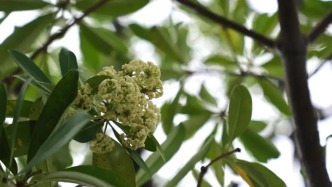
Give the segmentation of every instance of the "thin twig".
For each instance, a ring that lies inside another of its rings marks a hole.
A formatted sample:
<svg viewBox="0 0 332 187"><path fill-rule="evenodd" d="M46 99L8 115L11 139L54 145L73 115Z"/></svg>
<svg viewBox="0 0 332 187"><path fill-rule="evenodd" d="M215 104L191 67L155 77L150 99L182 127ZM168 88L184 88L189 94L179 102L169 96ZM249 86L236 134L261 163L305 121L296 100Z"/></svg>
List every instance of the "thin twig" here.
<svg viewBox="0 0 332 187"><path fill-rule="evenodd" d="M73 26L78 23L89 14L96 10L109 1L110 0L101 0L95 4L87 9L88 10L85 10L81 16L77 18L75 18L73 22L67 25L61 29L57 32L50 36L46 42L39 48L33 52L33 54L29 57L32 59L36 58L40 52L41 53L42 51L46 51L49 45L54 41L64 36L67 31Z"/></svg>
<svg viewBox="0 0 332 187"><path fill-rule="evenodd" d="M311 43L315 41L326 29L331 22L332 24L332 11L330 11L318 24L314 27L308 35L308 42Z"/></svg>
<svg viewBox="0 0 332 187"><path fill-rule="evenodd" d="M260 34L252 30L247 29L247 28L228 19L222 16L218 15L214 13L202 6L192 2L188 0L175 0L184 5L196 11L198 14L203 16L221 25L221 26L229 28L234 30L244 35L249 37L262 44L266 46L271 48L275 48L276 47L276 43L275 41Z"/></svg>
<svg viewBox="0 0 332 187"><path fill-rule="evenodd" d="M318 67L316 67L316 69L309 75L309 79L310 78L318 72L323 66L325 64L329 61L332 60L332 52L324 61L320 63Z"/></svg>
<svg viewBox="0 0 332 187"><path fill-rule="evenodd" d="M200 187L202 183L204 175L205 175L209 167L216 162L236 152L241 152L241 149L239 148L237 148L229 152L223 154L212 160L208 165L204 166L201 167L201 171L199 177L197 185L197 187Z"/></svg>

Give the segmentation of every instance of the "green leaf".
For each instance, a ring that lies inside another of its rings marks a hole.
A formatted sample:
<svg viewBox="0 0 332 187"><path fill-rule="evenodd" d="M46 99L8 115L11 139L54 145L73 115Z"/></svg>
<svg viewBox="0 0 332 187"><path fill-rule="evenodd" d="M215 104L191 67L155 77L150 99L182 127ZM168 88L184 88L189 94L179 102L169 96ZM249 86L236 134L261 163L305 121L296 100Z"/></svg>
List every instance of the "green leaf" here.
<svg viewBox="0 0 332 187"><path fill-rule="evenodd" d="M126 151L119 143L115 142L114 141L115 145L110 153L101 154L93 153L93 165L102 168L112 171L114 173L116 173L126 179L126 181L130 183L132 187L133 186L136 186L135 177L135 171L133 163L130 156L129 155Z"/></svg>
<svg viewBox="0 0 332 187"><path fill-rule="evenodd" d="M75 166L77 167L72 167L67 169L63 171L60 171L48 174L43 178L39 181L41 183L47 181L57 181L70 182L79 184L83 185L101 187L132 187L130 183L124 178L116 173L106 169L100 168L93 166Z"/></svg>
<svg viewBox="0 0 332 187"><path fill-rule="evenodd" d="M208 139L195 155L179 170L181 171L176 172L176 174L171 180L166 183L165 187L173 187L177 185L187 174L189 172L195 167L196 163L203 159L207 153L211 146L212 141L213 143L214 137L215 136L209 136L209 138Z"/></svg>
<svg viewBox="0 0 332 187"><path fill-rule="evenodd" d="M41 9L48 5L50 5L49 3L39 0L35 1L37 0L0 0L0 5L1 3L0 10L1 11L8 12L17 11L28 10Z"/></svg>
<svg viewBox="0 0 332 187"><path fill-rule="evenodd" d="M211 113L207 112L203 112L195 115L190 115L188 120L184 121L183 123L186 130L185 139L188 139L194 135L197 131L198 130L210 119Z"/></svg>
<svg viewBox="0 0 332 187"><path fill-rule="evenodd" d="M14 153L14 157L18 157L20 156L27 155L29 146L31 141L31 135L36 121L20 121L17 126L16 137ZM5 128L5 132L7 136L7 139L11 139L13 136L14 125L10 125Z"/></svg>
<svg viewBox="0 0 332 187"><path fill-rule="evenodd" d="M22 106L20 116L21 117L25 118L29 118L29 116L31 112L31 107L33 106L33 102L27 100L23 100L22 102ZM8 117L13 117L14 115L14 111L15 107L17 104L17 100L8 100L6 115Z"/></svg>
<svg viewBox="0 0 332 187"><path fill-rule="evenodd" d="M25 55L19 52L14 50L10 50L9 52L10 54L13 58L18 66L32 78L37 81L49 83L51 83L51 82L38 66L28 57Z"/></svg>
<svg viewBox="0 0 332 187"><path fill-rule="evenodd" d="M6 136L6 135L5 131L2 131L0 135L1 136L0 143L1 148L0 155L0 159L3 164L11 171L15 174L17 173L17 167L16 163L14 159L11 160L10 157L11 157L11 153L8 140Z"/></svg>
<svg viewBox="0 0 332 187"><path fill-rule="evenodd" d="M77 133L73 139L81 143L86 143L96 138L96 133L101 130L102 127L104 123L103 121L99 122L91 121L86 124L86 126L78 133Z"/></svg>
<svg viewBox="0 0 332 187"><path fill-rule="evenodd" d="M112 0L102 6L94 11L93 14L96 14L114 18L116 17L125 15L136 11L140 9L146 5L149 1L150 0ZM98 0L80 0L76 2L76 7L81 10L85 10L97 3L98 3Z"/></svg>
<svg viewBox="0 0 332 187"><path fill-rule="evenodd" d="M157 151L157 147L153 139L149 136L148 135L144 143L144 149L148 151L154 152ZM150 132L149 135L151 134Z"/></svg>
<svg viewBox="0 0 332 187"><path fill-rule="evenodd" d="M161 108L161 120L163 129L166 134L169 134L174 126L173 120L175 115L178 111L179 107L180 109L179 100L180 98L183 93L183 91L181 87L176 96L172 102L166 102Z"/></svg>
<svg viewBox="0 0 332 187"><path fill-rule="evenodd" d="M85 112L78 112L68 119L55 130L50 136L38 149L34 155L30 160L27 165L22 172L26 172L31 170L35 165L41 162L53 154L71 140L88 122L92 119L90 115Z"/></svg>
<svg viewBox="0 0 332 187"><path fill-rule="evenodd" d="M80 28L81 32L87 37L86 40L97 49L101 52L106 55L110 54L113 50L117 50L119 52L123 54L127 53L127 47L126 45L120 37L116 35L113 31L101 28L91 28L81 23Z"/></svg>
<svg viewBox="0 0 332 187"><path fill-rule="evenodd" d="M278 78L283 79L285 75L284 69L282 64L280 58L276 57L272 58L272 59L261 66L262 67L266 70L268 75L274 76Z"/></svg>
<svg viewBox="0 0 332 187"><path fill-rule="evenodd" d="M237 160L230 161L228 162L231 167L252 187L286 187L286 184L276 175L270 170L264 166L258 163L247 162L247 161L236 159Z"/></svg>
<svg viewBox="0 0 332 187"><path fill-rule="evenodd" d="M140 168L141 168L147 173L151 176L152 176L152 175L149 168L146 164L144 160L143 160L138 152L134 150L128 149L126 148L127 151L131 157ZM112 129L114 133L114 134L120 143L121 141L120 135L112 126ZM115 122L118 126L119 127L127 134L129 133L128 130L127 130L124 128L123 127L120 123Z"/></svg>
<svg viewBox="0 0 332 187"><path fill-rule="evenodd" d="M256 121L252 120L249 125L249 127L252 131L257 133L263 130L267 125L265 122L261 121Z"/></svg>
<svg viewBox="0 0 332 187"><path fill-rule="evenodd" d="M245 148L245 150L251 153L253 157L255 157L258 161L262 162L266 162L270 159L273 158L278 158L280 154L280 153L273 143L268 139L261 136L255 132L250 128L248 128L239 138Z"/></svg>
<svg viewBox="0 0 332 187"><path fill-rule="evenodd" d="M1 141L1 137L2 131L4 127L4 123L6 118L7 104L7 94L6 89L4 85L5 84L0 83L0 139Z"/></svg>
<svg viewBox="0 0 332 187"><path fill-rule="evenodd" d="M202 101L198 99L198 97L187 94L186 93L187 97L187 101L185 105L181 108L179 112L183 114L195 115L199 113L203 113L208 111L207 110L203 105Z"/></svg>
<svg viewBox="0 0 332 187"><path fill-rule="evenodd" d="M63 76L71 70L78 70L78 67L76 57L74 53L64 48L62 48L59 55L59 60L61 72L62 76Z"/></svg>
<svg viewBox="0 0 332 187"><path fill-rule="evenodd" d="M163 159L160 154L155 152L156 153L151 154L146 161L147 166L150 168L150 171L152 175L156 173L165 163L171 159L173 155L177 152L181 145L184 139L183 138L183 134L185 134L185 129L181 123L180 125L172 129L167 138L167 139L161 146L164 151L165 155L165 162ZM141 169L137 172L136 179L137 186L141 186L151 178L151 176L142 169Z"/></svg>
<svg viewBox="0 0 332 187"><path fill-rule="evenodd" d="M287 116L290 116L291 112L290 109L283 96L281 90L270 81L266 79L260 79L262 78L258 79L258 83L259 83L264 93L264 96L281 112Z"/></svg>
<svg viewBox="0 0 332 187"><path fill-rule="evenodd" d="M203 84L202 83L201 89L199 93L199 96L206 102L215 106L217 106L217 102L216 98L213 97L207 90Z"/></svg>
<svg viewBox="0 0 332 187"><path fill-rule="evenodd" d="M148 138L152 140L154 143L156 147L158 152L164 161L166 161L166 157L163 149L156 138L154 137L152 133L149 133L148 136Z"/></svg>
<svg viewBox="0 0 332 187"><path fill-rule="evenodd" d="M216 65L224 68L228 70L234 70L238 68L238 66L236 62L229 57L220 55L212 55L205 59L204 62L205 64L210 65Z"/></svg>
<svg viewBox="0 0 332 187"><path fill-rule="evenodd" d="M88 83L92 89L91 93L94 94L98 92L98 88L101 82L105 80L105 79L109 79L110 77L106 75L98 75L94 76L90 78L85 82Z"/></svg>
<svg viewBox="0 0 332 187"><path fill-rule="evenodd" d="M41 81L32 80L30 84L41 91L42 91L48 95L51 93L55 86L53 83L39 82ZM29 75L25 75L21 74L22 75L14 75L13 77L19 78L18 79L23 81L27 81L30 77Z"/></svg>
<svg viewBox="0 0 332 187"><path fill-rule="evenodd" d="M33 158L37 151L40 147L48 138L61 118L62 115L67 108L76 97L77 93L78 85L78 72L73 70L65 75L58 83L49 97L40 115L33 133L33 138L29 149L28 160L29 162Z"/></svg>
<svg viewBox="0 0 332 187"><path fill-rule="evenodd" d="M131 24L129 27L137 36L150 42L157 48L162 51L169 57L178 62L182 63L186 63L186 61L182 55L180 53L178 47L170 36L166 31L159 27L153 27L150 29L148 29L136 24Z"/></svg>
<svg viewBox="0 0 332 187"><path fill-rule="evenodd" d="M29 52L31 51L33 46L32 44L36 42L40 35L44 33L43 31L47 28L48 28L48 25L52 22L54 14L46 14L48 15L38 17L33 21L21 27L16 27L14 31L10 36L5 39L0 46L0 54L1 58L0 65L1 66L0 71L0 79L2 79L16 68L15 63L12 63L9 56L8 49L13 49L18 50L24 52Z"/></svg>
<svg viewBox="0 0 332 187"><path fill-rule="evenodd" d="M228 114L228 121L227 125L229 141L230 142L235 138L241 135L246 129L249 124L251 119L252 109L252 100L249 92L246 87L239 85L234 88L231 95Z"/></svg>
<svg viewBox="0 0 332 187"><path fill-rule="evenodd" d="M10 161L9 168L12 169L13 164L12 166L13 162L16 167L15 166L15 171L12 172L16 173L17 171L16 164L14 158L14 154L17 132L18 120L19 120L22 107L22 104L24 99L24 95L28 86L30 83L31 79L29 79L29 80L25 82L21 88L21 89L18 96L16 105L14 111L12 126L13 126L12 135L10 142Z"/></svg>

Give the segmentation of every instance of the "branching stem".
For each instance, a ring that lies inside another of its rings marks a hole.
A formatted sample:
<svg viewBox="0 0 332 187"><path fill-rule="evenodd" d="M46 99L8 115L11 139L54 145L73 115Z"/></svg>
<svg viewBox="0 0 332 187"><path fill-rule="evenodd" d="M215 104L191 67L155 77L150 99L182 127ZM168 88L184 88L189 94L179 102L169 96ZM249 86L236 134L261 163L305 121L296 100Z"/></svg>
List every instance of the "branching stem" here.
<svg viewBox="0 0 332 187"><path fill-rule="evenodd" d="M260 34L252 30L247 29L247 28L228 19L222 16L218 15L214 13L202 6L192 2L189 0L176 0L180 3L185 6L194 10L200 15L209 19L210 20L215 22L224 27L226 27L234 30L246 36L247 36L264 45L271 48L275 48L276 47L276 43L275 41Z"/></svg>
<svg viewBox="0 0 332 187"><path fill-rule="evenodd" d="M209 167L216 162L228 156L237 152L241 152L241 149L239 148L237 148L229 152L223 154L212 160L208 165L204 166L201 167L201 171L199 177L197 185L197 187L200 187L202 183L204 175L205 175Z"/></svg>

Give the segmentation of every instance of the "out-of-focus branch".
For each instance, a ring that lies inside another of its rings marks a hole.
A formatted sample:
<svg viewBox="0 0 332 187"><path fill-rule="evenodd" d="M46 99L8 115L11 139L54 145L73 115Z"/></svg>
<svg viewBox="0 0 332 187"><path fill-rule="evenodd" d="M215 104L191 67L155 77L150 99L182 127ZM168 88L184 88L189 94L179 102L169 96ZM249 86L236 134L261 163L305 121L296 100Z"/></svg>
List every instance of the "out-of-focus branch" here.
<svg viewBox="0 0 332 187"><path fill-rule="evenodd" d="M306 186L311 187L331 186L325 164L322 148L320 144L319 135L317 128L317 120L311 101L307 81L306 63L307 41L300 31L300 27L298 18L298 14L294 0L278 0L278 13L281 32L280 31L279 48L284 64L286 75L285 79L287 87L287 92L292 110L295 124L296 144L304 171Z"/></svg>
<svg viewBox="0 0 332 187"><path fill-rule="evenodd" d="M214 13L202 6L192 2L189 0L175 0L177 1L183 5L194 10L200 15L209 19L221 25L221 26L229 28L234 30L240 33L253 39L257 42L271 48L275 48L276 47L276 43L275 41L260 34L252 30L247 29L247 28L228 19L222 16L218 15Z"/></svg>
<svg viewBox="0 0 332 187"><path fill-rule="evenodd" d="M32 59L36 58L38 55L40 53L47 50L48 46L56 40L59 39L64 36L67 31L73 26L78 23L89 14L96 10L109 1L110 0L101 0L95 4L87 9L83 13L80 17L74 19L73 22L67 25L61 29L57 32L51 35L47 40L41 47L34 51L30 57Z"/></svg>
<svg viewBox="0 0 332 187"><path fill-rule="evenodd" d="M324 64L327 64L325 63L331 60L332 60L332 52L324 61L319 64L316 68L309 76L310 79L313 75L314 75L322 68Z"/></svg>
<svg viewBox="0 0 332 187"><path fill-rule="evenodd" d="M330 23L332 23L332 11L330 11L318 24L314 27L308 35L308 39L309 43L311 43L315 41L323 32L324 34L324 32Z"/></svg>

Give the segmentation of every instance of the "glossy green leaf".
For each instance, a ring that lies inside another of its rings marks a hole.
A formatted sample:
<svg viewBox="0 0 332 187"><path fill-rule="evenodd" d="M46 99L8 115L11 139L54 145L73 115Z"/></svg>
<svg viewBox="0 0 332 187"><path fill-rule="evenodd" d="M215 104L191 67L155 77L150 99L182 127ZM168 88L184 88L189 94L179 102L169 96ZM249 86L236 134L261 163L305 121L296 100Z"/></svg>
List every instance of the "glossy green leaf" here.
<svg viewBox="0 0 332 187"><path fill-rule="evenodd" d="M311 19L322 19L322 17L326 15L331 9L330 9L332 6L332 2L330 1L318 1L304 0L302 6L300 6L300 12Z"/></svg>
<svg viewBox="0 0 332 187"><path fill-rule="evenodd" d="M279 157L280 153L274 144L268 139L261 136L255 132L250 128L248 128L239 138L245 148L245 150L249 152L253 157L257 159L257 161L263 162L267 162L270 159Z"/></svg>
<svg viewBox="0 0 332 187"><path fill-rule="evenodd" d="M42 144L38 149L34 155L30 160L27 165L22 172L26 172L31 170L34 166L53 154L72 139L88 122L92 119L90 115L85 112L78 112L68 119L56 129L55 130L44 143L43 141ZM38 128L37 126L34 128Z"/></svg>
<svg viewBox="0 0 332 187"><path fill-rule="evenodd" d="M258 163L247 162L247 161L237 159L230 162L229 161L230 166L239 174L241 175L241 176L250 186L255 187L286 187L286 184L276 175L270 170L264 166Z"/></svg>
<svg viewBox="0 0 332 187"><path fill-rule="evenodd" d="M33 138L29 149L28 160L29 162L33 158L37 151L40 147L46 140L52 132L60 120L62 115L67 108L76 97L77 93L78 85L78 72L73 70L65 75L58 83L49 97L37 121L36 126L33 133Z"/></svg>
<svg viewBox="0 0 332 187"><path fill-rule="evenodd" d="M163 160L160 154L156 152L149 156L147 160L146 161L147 166L150 168L150 171L152 175L158 171L165 163L171 159L173 155L177 152L181 145L184 139L183 138L183 134L185 134L185 128L180 123L180 125L172 129L172 130L169 134L167 139L161 146L164 151L166 161ZM136 182L138 186L142 185L152 177L142 169L140 169L137 173L136 178Z"/></svg>
<svg viewBox="0 0 332 187"><path fill-rule="evenodd" d="M41 9L45 7L50 4L44 1L40 0L0 0L0 5L1 3L0 10L1 11L8 12L17 11L28 10Z"/></svg>
<svg viewBox="0 0 332 187"><path fill-rule="evenodd" d="M209 136L208 140L204 144L199 150L176 174L171 180L166 183L165 187L173 187L177 185L187 174L189 172L194 168L196 164L204 158L211 146L212 141L213 143L214 137L215 136Z"/></svg>
<svg viewBox="0 0 332 187"><path fill-rule="evenodd" d="M48 15L38 17L33 21L21 27L16 27L13 33L2 42L0 46L0 54L1 58L0 65L1 66L0 71L0 79L3 79L5 75L7 75L12 72L15 68L15 63L10 62L10 56L8 52L9 49L13 49L24 52L30 52L33 46L32 44L37 41L37 39L40 35L44 33L43 31L45 30L52 21L54 15L52 14L46 14Z"/></svg>
<svg viewBox="0 0 332 187"><path fill-rule="evenodd" d="M59 60L61 72L62 76L63 76L71 70L78 70L78 66L75 54L72 52L64 48L62 48L59 55Z"/></svg>
<svg viewBox="0 0 332 187"><path fill-rule="evenodd" d="M248 125L249 125L251 119L252 109L252 101L251 96L249 92L246 87L239 85L234 88L231 95L228 114L228 121L227 125L229 140L230 142L235 138L239 136L246 130Z"/></svg>
<svg viewBox="0 0 332 187"><path fill-rule="evenodd" d="M202 85L200 90L199 95L204 101L215 106L217 106L217 102L216 98L211 95L208 91L204 85Z"/></svg>
<svg viewBox="0 0 332 187"><path fill-rule="evenodd" d="M287 116L289 116L291 113L290 109L284 98L282 93L281 90L270 81L266 79L258 79L258 83L259 83L264 93L264 96L281 112Z"/></svg>
<svg viewBox="0 0 332 187"><path fill-rule="evenodd" d="M114 141L115 145L110 153L101 154L93 153L93 165L102 168L106 169L118 174L120 176L121 176L126 179L127 182L132 186L136 186L135 177L135 171L133 163L130 156L126 151L119 143L115 142Z"/></svg>
<svg viewBox="0 0 332 187"><path fill-rule="evenodd" d="M140 9L146 5L149 1L150 0L112 0L105 4L101 7L93 12L93 14L103 15L104 16L111 17L115 17L125 15L136 11ZM75 6L81 10L85 10L97 3L98 3L98 0L78 0Z"/></svg>
<svg viewBox="0 0 332 187"><path fill-rule="evenodd" d="M72 167L65 170L52 173L48 174L43 178L42 178L40 182L51 181L57 181L70 182L88 186L103 187L133 187L126 179L116 173L106 169L100 168L93 166L75 166L77 167Z"/></svg>
<svg viewBox="0 0 332 187"><path fill-rule="evenodd" d="M101 131L101 129L104 124L104 122L99 122L91 121L87 123L85 127L83 127L79 133L77 133L73 139L81 143L86 143L94 139L95 139L97 131Z"/></svg>
<svg viewBox="0 0 332 187"><path fill-rule="evenodd" d="M9 52L12 57L15 61L18 66L32 78L37 81L49 83L51 83L51 82L38 66L28 57L22 53L19 52L14 50L10 50Z"/></svg>

